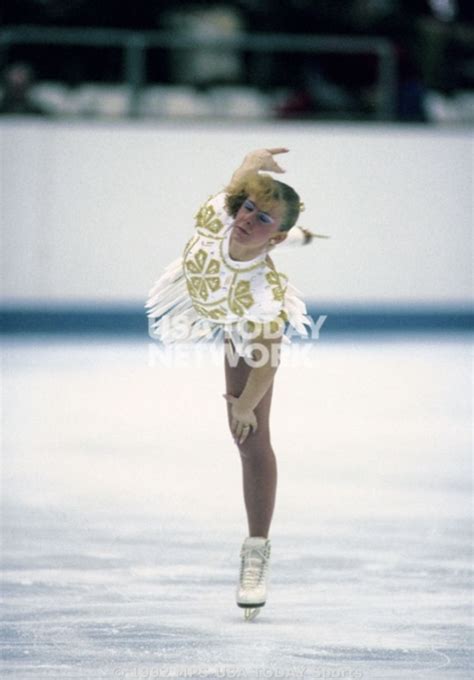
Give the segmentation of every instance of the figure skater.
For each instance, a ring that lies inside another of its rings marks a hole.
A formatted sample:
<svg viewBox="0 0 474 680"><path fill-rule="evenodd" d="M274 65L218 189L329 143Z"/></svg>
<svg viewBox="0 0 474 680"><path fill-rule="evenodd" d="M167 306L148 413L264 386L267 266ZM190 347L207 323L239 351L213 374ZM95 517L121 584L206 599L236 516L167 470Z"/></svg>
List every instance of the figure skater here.
<svg viewBox="0 0 474 680"><path fill-rule="evenodd" d="M307 244L320 235L296 226L301 208L300 198L293 188L260 171L284 173L273 156L288 152L287 148L258 149L248 154L224 190L208 200L197 213L195 232L186 245L182 256L169 265L150 291L147 303L150 335L166 343L181 341L192 342L217 338L223 339L228 424L242 461L244 499L248 524L248 534L241 547L240 575L236 595L237 606L244 608L246 619L253 619L266 601L271 544L269 533L275 502L277 479L276 459L271 443L269 423L274 381L280 360L281 342L290 342L285 327L305 337L311 322L299 293L275 266L268 252L284 243Z"/></svg>

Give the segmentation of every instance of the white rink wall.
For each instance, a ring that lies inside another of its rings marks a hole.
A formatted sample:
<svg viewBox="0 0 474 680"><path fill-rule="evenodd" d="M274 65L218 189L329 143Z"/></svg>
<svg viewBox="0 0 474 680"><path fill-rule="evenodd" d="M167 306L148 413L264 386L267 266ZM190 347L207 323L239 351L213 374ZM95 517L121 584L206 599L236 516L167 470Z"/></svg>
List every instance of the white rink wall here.
<svg viewBox="0 0 474 680"><path fill-rule="evenodd" d="M142 303L153 281L169 261L179 255L193 228L193 217L203 200L223 187L248 149L286 145L292 151L280 160L288 172L281 178L296 187L306 206L300 224L332 237L309 248L273 253L276 263L304 293L306 300L356 304L466 304L471 294L472 222L472 134L468 129L332 124L242 124L202 123L188 124L128 122L75 122L6 118L0 121L1 161L1 211L3 251L3 303L12 306L25 304Z"/></svg>

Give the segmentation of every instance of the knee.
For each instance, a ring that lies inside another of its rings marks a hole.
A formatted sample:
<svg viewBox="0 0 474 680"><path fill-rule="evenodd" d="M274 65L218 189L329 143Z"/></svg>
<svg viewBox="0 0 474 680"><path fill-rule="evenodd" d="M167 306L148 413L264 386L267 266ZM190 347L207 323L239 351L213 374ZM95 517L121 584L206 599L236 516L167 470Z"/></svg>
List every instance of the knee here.
<svg viewBox="0 0 474 680"><path fill-rule="evenodd" d="M268 433L260 433L258 430L257 433L251 433L243 443L235 442L240 454L241 458L246 459L246 460L260 458L267 455L272 455L273 453L270 440Z"/></svg>

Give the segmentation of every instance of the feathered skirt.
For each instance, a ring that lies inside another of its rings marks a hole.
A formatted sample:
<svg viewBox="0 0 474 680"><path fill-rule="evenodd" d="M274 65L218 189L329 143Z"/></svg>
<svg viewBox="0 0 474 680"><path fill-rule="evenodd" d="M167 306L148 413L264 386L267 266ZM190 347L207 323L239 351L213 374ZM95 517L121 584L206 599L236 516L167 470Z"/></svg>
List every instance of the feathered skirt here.
<svg viewBox="0 0 474 680"><path fill-rule="evenodd" d="M251 355L251 343L240 322L213 321L200 315L193 306L183 269L183 256L170 262L149 292L145 307L149 325L149 336L168 346L178 342L195 342L222 341L226 338L232 340L233 347L239 356L246 357ZM309 338L308 328L312 328L312 318L307 314L306 305L300 297L301 292L288 282L285 293L282 310L286 326L282 339L283 343L290 344L292 335ZM262 323L269 321L262 318Z"/></svg>

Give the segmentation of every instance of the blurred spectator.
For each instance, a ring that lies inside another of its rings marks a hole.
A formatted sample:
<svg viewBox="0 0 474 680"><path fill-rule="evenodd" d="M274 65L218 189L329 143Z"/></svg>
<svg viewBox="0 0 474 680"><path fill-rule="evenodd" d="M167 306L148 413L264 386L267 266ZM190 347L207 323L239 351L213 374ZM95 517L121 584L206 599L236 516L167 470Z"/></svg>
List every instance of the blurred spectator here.
<svg viewBox="0 0 474 680"><path fill-rule="evenodd" d="M44 109L34 102L31 97L31 89L34 77L32 68L27 63L15 63L8 66L5 70L3 76L3 91L0 103L0 114L38 114L40 115L48 113Z"/></svg>
<svg viewBox="0 0 474 680"><path fill-rule="evenodd" d="M425 0L347 0L340 18L334 10L337 4L341 10L341 3L307 3L302 0L293 0L294 4L306 4L307 26L313 33L362 36L385 37L393 44L397 63L398 89L396 106L398 119L407 122L422 122L426 120L423 102L424 96L424 87L416 56L416 17L426 9ZM301 68L302 88L289 99L279 110L281 116L300 115L306 108L306 113L323 111L347 113L353 115L374 113L379 94L378 87L379 58L373 53L361 54L326 54L306 56Z"/></svg>
<svg viewBox="0 0 474 680"><path fill-rule="evenodd" d="M240 51L221 46L212 47L198 47L188 50L175 50L170 61L172 80L176 83L182 83L205 87L212 85L229 84L237 84L243 80L242 57ZM242 32L243 28L240 12L229 3L214 3L205 2L203 6L180 4L176 8L162 14L161 19L163 27L173 33L191 38L200 38L223 39L237 37Z"/></svg>
<svg viewBox="0 0 474 680"><path fill-rule="evenodd" d="M419 61L426 87L432 90L436 90L449 94L456 90L469 89L474 88L474 32L473 21L474 3L468 3L463 0L429 0L430 12L420 18L417 25L419 38Z"/></svg>
<svg viewBox="0 0 474 680"><path fill-rule="evenodd" d="M426 122L426 102L433 93L455 99L458 94L474 88L474 0L278 0L189 0L189 4L177 0L104 0L100 3L89 0L17 0L0 6L0 23L60 26L119 28L134 30L163 30L189 36L237 36L244 32L345 36L369 36L386 38L394 47L397 65L397 119L408 122ZM192 46L188 49L151 48L147 50L145 79L150 83L184 84L204 89L217 85L247 85L271 95L278 89L278 115L285 117L309 117L329 114L346 118L373 117L380 103L379 60L375 54L317 53L239 50ZM23 62L34 63L41 81L61 81L73 87L89 81L96 83L122 82L123 76L123 54L120 47L100 46L25 45L17 44L8 49L8 59L20 63L13 67L13 76L5 74L4 95L0 107L3 113L45 113L30 96L32 72Z"/></svg>

